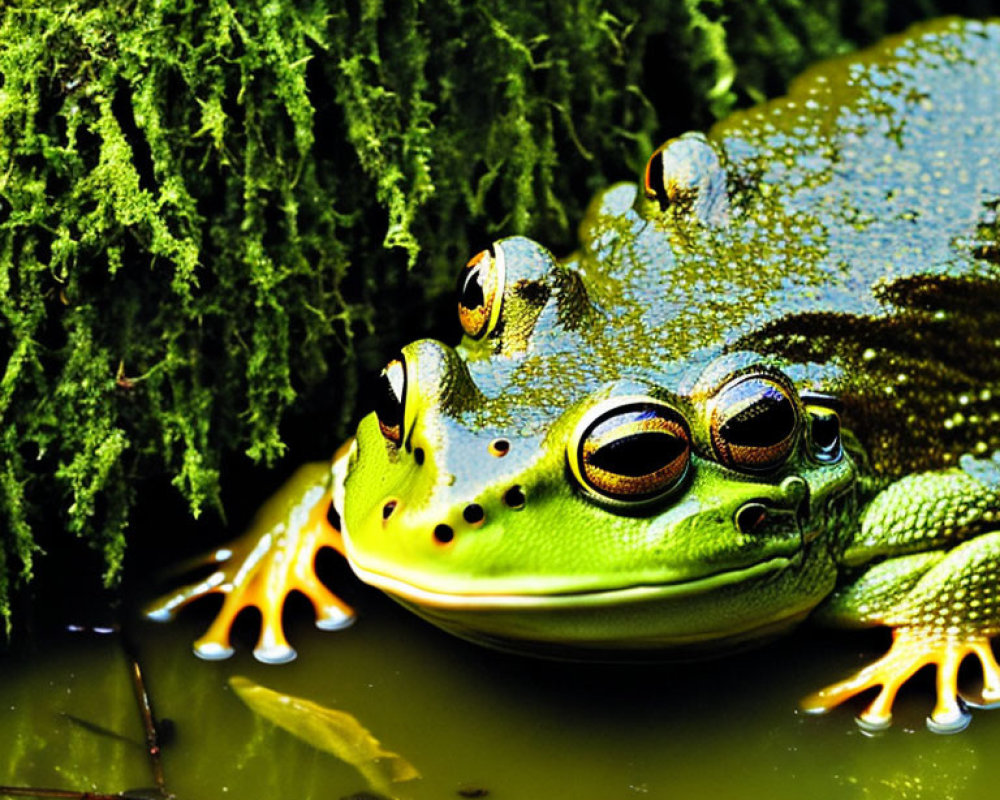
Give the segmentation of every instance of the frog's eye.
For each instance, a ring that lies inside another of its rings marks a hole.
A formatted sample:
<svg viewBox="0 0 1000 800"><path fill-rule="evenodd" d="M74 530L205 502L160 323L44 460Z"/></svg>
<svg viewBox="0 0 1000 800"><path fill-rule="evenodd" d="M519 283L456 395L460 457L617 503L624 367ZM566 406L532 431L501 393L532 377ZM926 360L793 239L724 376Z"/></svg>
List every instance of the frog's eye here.
<svg viewBox="0 0 1000 800"><path fill-rule="evenodd" d="M599 499L617 505L643 504L662 498L678 485L686 473L690 458L690 435L683 417L672 407L651 398L617 398L612 405L603 404L594 408L582 418L568 444L568 459L571 471L580 485Z"/></svg>
<svg viewBox="0 0 1000 800"><path fill-rule="evenodd" d="M691 132L665 143L655 150L647 163L644 179L644 190L648 199L656 201L662 211L672 208L701 222L713 226L722 226L727 223L730 215L725 173L717 153L702 133Z"/></svg>
<svg viewBox="0 0 1000 800"><path fill-rule="evenodd" d="M797 411L788 389L774 379L764 376L751 376L725 386L713 399L710 418L710 432L712 446L719 461L727 466L742 470L761 471L776 467L788 457L794 445L797 426Z"/></svg>
<svg viewBox="0 0 1000 800"><path fill-rule="evenodd" d="M489 250L484 250L473 257L461 271L458 282L458 308L460 322L465 333L473 339L481 339L495 329L499 319L505 280L504 258L502 249L498 244Z"/></svg>
<svg viewBox="0 0 1000 800"><path fill-rule="evenodd" d="M387 441L398 447L402 441L404 432L403 427L406 384L406 371L404 359L401 356L390 361L380 374L376 393L375 410L380 430Z"/></svg>
<svg viewBox="0 0 1000 800"><path fill-rule="evenodd" d="M817 460L830 463L839 461L842 455L840 418L836 411L827 407L809 404L805 407L810 419L810 435L814 448L814 453Z"/></svg>
<svg viewBox="0 0 1000 800"><path fill-rule="evenodd" d="M670 204L670 198L664 175L663 152L664 146L657 148L647 162L644 177L644 189L647 197L658 202L662 210Z"/></svg>

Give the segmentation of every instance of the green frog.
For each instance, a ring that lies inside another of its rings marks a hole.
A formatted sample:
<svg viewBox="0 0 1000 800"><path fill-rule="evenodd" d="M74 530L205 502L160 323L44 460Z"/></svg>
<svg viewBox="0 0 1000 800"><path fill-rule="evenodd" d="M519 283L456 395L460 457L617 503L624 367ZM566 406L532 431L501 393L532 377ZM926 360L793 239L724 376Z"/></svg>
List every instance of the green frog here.
<svg viewBox="0 0 1000 800"><path fill-rule="evenodd" d="M255 605L263 616L257 658L276 663L295 657L280 624L285 597L297 590L313 601L320 628L344 628L354 615L314 574L315 554L326 546L342 554L358 577L444 629L483 644L547 657L623 659L651 651L684 657L739 647L786 631L802 621L849 627L890 626L894 636L889 653L861 671L803 700L806 711L823 712L879 686L859 720L871 730L888 726L897 689L925 664L937 668L936 701L927 726L943 733L962 729L971 718L958 688L958 666L970 655L982 666L984 689L968 702L988 706L1000 702L1000 671L989 640L1000 631L1000 108L1000 24L948 20L920 27L865 52L819 65L793 84L788 96L728 118L707 134L685 134L654 151L641 184L615 184L595 198L581 228L579 251L561 260L529 238L505 238L473 258L459 273L459 345L421 339L406 346L382 371L377 404L330 462L302 467L263 509L243 539L206 557L213 574L156 602L149 615L165 620L194 598L221 592L223 608L194 651L210 660L230 655L229 627L242 608Z"/></svg>

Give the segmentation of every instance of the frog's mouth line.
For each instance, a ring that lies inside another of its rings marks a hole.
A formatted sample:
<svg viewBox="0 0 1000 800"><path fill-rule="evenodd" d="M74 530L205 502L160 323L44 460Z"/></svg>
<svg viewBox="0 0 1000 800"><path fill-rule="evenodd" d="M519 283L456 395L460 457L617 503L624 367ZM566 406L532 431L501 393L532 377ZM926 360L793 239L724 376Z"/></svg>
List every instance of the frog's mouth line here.
<svg viewBox="0 0 1000 800"><path fill-rule="evenodd" d="M494 609L543 610L563 608L576 609L587 606L603 606L654 601L672 598L685 598L760 579L783 570L793 563L789 558L777 557L746 568L721 572L693 580L679 583L630 585L616 588L565 592L511 594L507 593L452 593L430 590L397 578L370 571L349 560L350 566L360 580L391 595L419 606L466 610L490 610Z"/></svg>

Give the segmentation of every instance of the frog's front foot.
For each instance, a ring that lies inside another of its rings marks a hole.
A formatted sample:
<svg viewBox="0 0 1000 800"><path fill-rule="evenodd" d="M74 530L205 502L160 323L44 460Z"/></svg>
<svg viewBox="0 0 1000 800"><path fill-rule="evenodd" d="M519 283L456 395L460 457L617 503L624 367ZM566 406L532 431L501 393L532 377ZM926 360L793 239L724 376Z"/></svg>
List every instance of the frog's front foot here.
<svg viewBox="0 0 1000 800"><path fill-rule="evenodd" d="M983 688L977 702L967 701L969 705L988 706L1000 703L1000 668L993 654L988 637L980 634L933 632L903 626L893 631L893 644L887 654L849 678L825 688L803 699L800 706L808 713L825 713L850 698L876 686L881 686L879 693L858 718L859 725L866 730L875 731L887 728L892 720L891 708L900 687L925 665L934 664L937 668L936 688L937 700L932 713L927 719L927 727L937 733L955 733L967 727L970 717L957 687L958 669L967 655L978 657L983 673Z"/></svg>
<svg viewBox="0 0 1000 800"><path fill-rule="evenodd" d="M185 586L155 601L145 612L149 618L162 621L171 620L178 610L193 600L215 593L224 595L223 605L208 630L194 645L194 651L201 658L213 660L228 658L234 652L230 642L230 630L237 616L244 608L255 607L262 614L260 636L253 653L257 659L269 663L284 663L295 658L296 652L289 644L282 628L282 611L286 597L293 591L299 591L311 601L316 611L316 626L323 629L339 629L350 624L354 617L352 610L324 586L315 574L315 556L321 548L330 547L343 554L341 534L326 518L331 502L330 484L331 478L330 464L324 463L309 464L299 469L261 509L248 530L236 541L196 561L190 567L212 564L216 569L205 579Z"/></svg>

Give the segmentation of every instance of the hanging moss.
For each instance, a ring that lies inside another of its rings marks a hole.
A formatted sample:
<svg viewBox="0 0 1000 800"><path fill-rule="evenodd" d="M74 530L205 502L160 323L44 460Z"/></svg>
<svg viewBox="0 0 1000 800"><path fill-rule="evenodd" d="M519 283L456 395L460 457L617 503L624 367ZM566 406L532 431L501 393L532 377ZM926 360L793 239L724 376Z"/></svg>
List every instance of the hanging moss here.
<svg viewBox="0 0 1000 800"><path fill-rule="evenodd" d="M8 621L11 582L30 578L44 528L83 537L103 552L108 584L118 579L138 479L166 472L194 513L219 504L220 457L239 450L268 465L285 452L278 424L332 369L340 395L325 398L331 447L354 412L361 335L377 344L427 325L412 314L382 315L374 327L374 308L402 308L415 287L432 297L449 288L457 268L491 236L525 232L565 251L591 191L609 180L633 176L656 141L777 91L809 61L873 39L931 10L928 3L683 0L510 2L327 0L12 0L0 14L0 477L0 614ZM61 533L44 539L58 548Z"/></svg>

